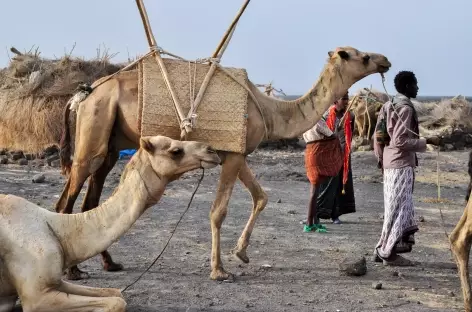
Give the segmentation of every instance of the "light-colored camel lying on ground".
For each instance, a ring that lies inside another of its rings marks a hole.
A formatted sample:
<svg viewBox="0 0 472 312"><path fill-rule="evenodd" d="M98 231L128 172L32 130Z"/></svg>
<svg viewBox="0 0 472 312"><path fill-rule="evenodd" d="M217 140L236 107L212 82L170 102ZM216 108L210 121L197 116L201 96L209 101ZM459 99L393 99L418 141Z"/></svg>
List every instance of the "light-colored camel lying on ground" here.
<svg viewBox="0 0 472 312"><path fill-rule="evenodd" d="M66 282L61 279L64 270L102 252L128 230L145 210L158 202L168 183L179 178L185 172L199 168L211 168L217 166L221 161L217 154L207 144L191 141L178 141L162 136L140 138L140 148L127 165L122 176L120 183L111 197L95 209L88 212L70 215L51 212L36 205L22 198L11 195L0 195L0 312L9 312L13 309L16 299L20 298L24 312L41 311L125 311L126 304L119 289L94 288L77 285Z"/></svg>
<svg viewBox="0 0 472 312"><path fill-rule="evenodd" d="M355 83L368 75L387 72L392 65L383 54L363 52L351 47L341 47L328 53L328 60L315 84L305 95L296 100L286 101L267 96L258 90L250 81L247 86L252 92L257 100L260 110L255 101L248 97L246 151L242 153L219 152L223 162L215 199L210 212L212 240L210 279L219 280L229 279L233 276L224 270L221 259L220 236L221 227L228 211L228 205L236 179L240 180L252 196L253 204L250 216L233 252L242 262L249 262L247 251L250 237L258 217L267 204L267 195L258 182L246 161L246 156L254 151L262 141L296 137L314 126L319 120L324 112ZM105 178L118 160L118 150L136 147L139 141L138 71L130 70L118 74L104 83L97 86L83 102L73 104L77 108L76 133L69 133L69 107L65 111L63 140L61 140L61 162L64 172L68 172L68 178L60 198L56 204L56 212L71 213L75 202L85 181L90 177L87 191L82 204L82 212L97 207ZM113 262L109 253L105 250L102 254L105 270L120 270L121 266ZM79 279L83 276L77 267L73 267L67 276L72 279Z"/></svg>

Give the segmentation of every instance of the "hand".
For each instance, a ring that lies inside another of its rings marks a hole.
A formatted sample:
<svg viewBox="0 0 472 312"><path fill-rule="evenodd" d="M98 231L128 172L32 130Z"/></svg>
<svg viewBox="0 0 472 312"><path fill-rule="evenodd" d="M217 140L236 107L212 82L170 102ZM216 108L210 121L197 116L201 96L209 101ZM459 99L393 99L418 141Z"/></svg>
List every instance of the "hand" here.
<svg viewBox="0 0 472 312"><path fill-rule="evenodd" d="M433 136L433 137L426 138L426 143L429 144L437 146L440 146L442 144L442 140L441 138L437 136Z"/></svg>

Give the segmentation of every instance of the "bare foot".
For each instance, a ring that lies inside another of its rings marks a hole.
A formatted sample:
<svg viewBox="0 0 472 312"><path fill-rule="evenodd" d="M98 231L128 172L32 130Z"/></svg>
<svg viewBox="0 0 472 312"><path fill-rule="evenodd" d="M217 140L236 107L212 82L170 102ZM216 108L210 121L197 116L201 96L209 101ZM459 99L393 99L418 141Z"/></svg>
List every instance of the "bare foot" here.
<svg viewBox="0 0 472 312"><path fill-rule="evenodd" d="M80 270L77 266L74 266L66 270L65 274L66 276L64 277L68 280L78 280L87 279L90 277L88 273Z"/></svg>
<svg viewBox="0 0 472 312"><path fill-rule="evenodd" d="M218 281L227 281L225 280L233 281L234 279L234 278L233 274L227 272L223 269L213 269L210 275L210 279Z"/></svg>

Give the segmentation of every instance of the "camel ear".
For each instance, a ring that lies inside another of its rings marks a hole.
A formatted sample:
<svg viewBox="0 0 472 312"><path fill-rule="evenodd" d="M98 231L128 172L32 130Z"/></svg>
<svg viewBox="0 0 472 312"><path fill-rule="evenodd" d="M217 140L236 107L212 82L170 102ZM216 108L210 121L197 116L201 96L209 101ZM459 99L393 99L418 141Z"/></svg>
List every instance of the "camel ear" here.
<svg viewBox="0 0 472 312"><path fill-rule="evenodd" d="M154 148L153 144L150 141L150 137L141 137L140 140L140 147L147 151L148 152L152 154L154 152Z"/></svg>
<svg viewBox="0 0 472 312"><path fill-rule="evenodd" d="M340 57L345 60L349 59L349 55L346 51L340 50L337 52Z"/></svg>
<svg viewBox="0 0 472 312"><path fill-rule="evenodd" d="M333 56L334 52L333 51L329 51L328 54L330 58Z"/></svg>

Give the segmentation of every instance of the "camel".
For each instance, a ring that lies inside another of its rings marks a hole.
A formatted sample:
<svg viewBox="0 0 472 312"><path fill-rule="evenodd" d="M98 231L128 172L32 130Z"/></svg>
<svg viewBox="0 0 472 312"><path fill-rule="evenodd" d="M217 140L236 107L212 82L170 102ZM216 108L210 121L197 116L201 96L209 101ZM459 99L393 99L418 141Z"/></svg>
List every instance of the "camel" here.
<svg viewBox="0 0 472 312"><path fill-rule="evenodd" d="M20 197L0 194L0 275L0 312L8 312L12 311L18 296L25 312L36 311L125 311L126 304L119 289L85 287L61 280L64 269L81 262L101 252L107 248L131 227L144 211L158 202L168 183L177 179L184 173L195 169L216 167L221 161L216 152L204 143L192 141L178 141L162 136L140 138L140 148L125 167L120 183L111 197L92 211L69 215L55 213L42 208Z"/></svg>
<svg viewBox="0 0 472 312"><path fill-rule="evenodd" d="M232 253L245 263L249 262L247 251L250 237L258 217L267 204L268 197L254 176L246 161L246 156L254 151L263 140L273 140L297 137L315 125L329 106L356 82L370 74L387 72L392 65L384 55L374 53L362 52L352 47L341 47L328 52L328 60L315 84L304 96L292 101L285 101L264 95L253 83L249 82L248 86L258 101L259 109L252 99L248 98L247 144L245 153L218 152L222 160L222 167L215 199L210 210L210 220L212 239L210 279L215 280L225 280L232 279L233 275L225 270L221 261L220 238L220 230L228 210L228 205L236 179L240 180L252 196L253 204L249 219ZM86 211L97 206L105 178L118 159L118 151L135 147L140 137L138 129L138 72L134 69L116 75L98 86L79 104L72 101L65 107L64 117L63 138L61 142L61 165L64 173L68 178L62 193L56 204L56 211L62 213L71 213L76 199L86 179L90 176L88 188L81 209ZM73 139L69 131L69 107L77 105L76 133ZM113 262L108 252L104 251L102 255L104 268L121 269L120 265ZM75 279L87 278L87 274L74 267L68 273L68 278ZM75 141L72 147L71 139Z"/></svg>
<svg viewBox="0 0 472 312"><path fill-rule="evenodd" d="M357 130L359 138L370 140L374 132L378 114L383 104L389 100L388 96L382 93L378 92L373 92L367 88L363 88L356 96L356 102L352 104L352 109L356 117L355 120Z"/></svg>

